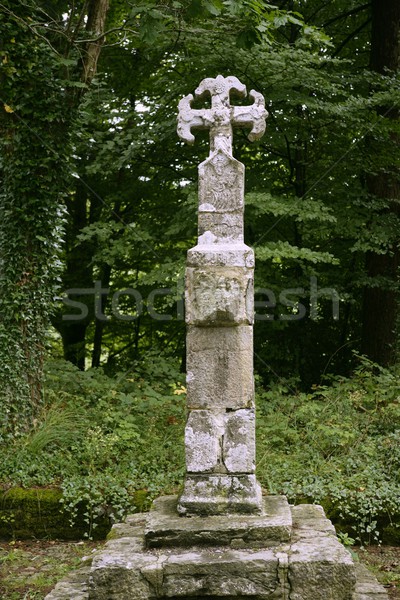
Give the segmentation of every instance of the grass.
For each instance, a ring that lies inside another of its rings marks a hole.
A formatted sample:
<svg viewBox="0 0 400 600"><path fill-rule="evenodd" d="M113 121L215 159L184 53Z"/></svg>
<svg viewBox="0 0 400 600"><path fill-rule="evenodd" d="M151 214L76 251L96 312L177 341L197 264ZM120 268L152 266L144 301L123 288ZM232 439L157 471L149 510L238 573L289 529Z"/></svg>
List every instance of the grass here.
<svg viewBox="0 0 400 600"><path fill-rule="evenodd" d="M356 548L354 550L360 561L365 564L368 568L375 576L382 585L384 585L388 593L390 600L400 600L400 548L396 546L383 546L369 546L362 548Z"/></svg>
<svg viewBox="0 0 400 600"><path fill-rule="evenodd" d="M99 545L92 542L27 541L16 541L14 542L0 542L0 599L5 600L43 600L59 580L63 578L69 571L80 566L84 557L90 557L92 553Z"/></svg>

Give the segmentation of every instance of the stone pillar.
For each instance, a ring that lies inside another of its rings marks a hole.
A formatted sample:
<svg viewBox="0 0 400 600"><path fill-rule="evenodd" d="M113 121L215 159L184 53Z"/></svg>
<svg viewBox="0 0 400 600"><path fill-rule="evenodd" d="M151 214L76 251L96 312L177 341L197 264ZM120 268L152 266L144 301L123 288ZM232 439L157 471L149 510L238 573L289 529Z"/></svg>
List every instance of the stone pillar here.
<svg viewBox="0 0 400 600"><path fill-rule="evenodd" d="M266 112L262 96L253 91L249 94L254 101L253 105L237 107L230 105L230 92L245 96L245 87L234 77L219 77L204 80L194 94L198 97L211 94L211 109L195 110L191 108L192 96L185 97L179 104L178 133L186 142L193 143L192 128L210 128L210 155L199 167L198 244L188 252L186 275L187 372L187 395L188 417L185 434L186 472L183 492L179 498L178 512L185 515L239 513L258 513L262 511L261 490L255 476L255 416L253 370L253 287L254 253L243 241L244 185L244 165L232 157L232 125L251 127L250 139L256 139L264 133Z"/></svg>

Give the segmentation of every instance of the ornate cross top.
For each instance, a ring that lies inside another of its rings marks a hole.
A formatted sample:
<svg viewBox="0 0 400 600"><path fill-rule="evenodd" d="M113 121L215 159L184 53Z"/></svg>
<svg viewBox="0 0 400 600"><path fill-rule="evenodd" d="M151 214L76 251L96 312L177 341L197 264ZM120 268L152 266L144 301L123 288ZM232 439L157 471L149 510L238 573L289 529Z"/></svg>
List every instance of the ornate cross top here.
<svg viewBox="0 0 400 600"><path fill-rule="evenodd" d="M179 102L178 127L178 134L181 139L189 144L193 144L195 139L191 129L210 129L210 154L219 149L223 150L232 156L232 125L251 128L248 138L252 141L260 138L265 130L265 120L268 114L265 108L265 102L263 96L252 89L249 95L254 104L247 106L230 106L230 91L241 97L247 97L246 87L234 76L224 77L218 74L217 78L207 78L203 80L195 91L195 96L189 94ZM193 109L191 105L195 97L199 99L209 94L211 98L211 109Z"/></svg>

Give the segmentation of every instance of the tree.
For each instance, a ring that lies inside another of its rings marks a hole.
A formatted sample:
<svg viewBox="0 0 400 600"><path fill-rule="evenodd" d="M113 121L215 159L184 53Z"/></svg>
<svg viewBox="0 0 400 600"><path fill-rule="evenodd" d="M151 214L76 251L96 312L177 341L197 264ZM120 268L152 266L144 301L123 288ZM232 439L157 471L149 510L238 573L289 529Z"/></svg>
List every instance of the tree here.
<svg viewBox="0 0 400 600"><path fill-rule="evenodd" d="M0 200L0 310L2 319L0 325L0 380L1 396L0 409L4 430L14 434L22 431L34 421L42 402L41 388L47 328L52 307L59 267L62 218L64 213L63 200L68 195L71 133L75 114L81 100L82 90L89 85L95 73L108 4L108 0L92 0L84 5L88 12L86 35L94 33L94 41L86 42L80 59L82 76L78 78L78 55L73 44L62 54L67 36L68 26L65 31L53 29L54 19L50 18L40 5L31 2L15 4L4 0L0 20L3 36L2 51L2 110L0 118L1 140L1 165L3 184ZM81 13L75 34L80 35L85 15Z"/></svg>
<svg viewBox="0 0 400 600"><path fill-rule="evenodd" d="M102 298L102 311L112 318L110 298L113 292L134 285L145 299L153 286L170 287L182 272L184 249L194 244L196 192L188 183L197 180L196 166L207 152L202 144L183 150L175 137L176 100L195 87L205 75L236 73L251 87L263 91L271 107L266 136L258 148L250 148L244 134L235 137L235 153L248 164L248 241L256 246L258 287L271 288L278 296L284 289L304 289L293 303L275 307L274 322L257 323L256 350L263 373L272 358L279 374L300 373L305 386L315 382L327 364L342 371L349 368L350 349L355 345L361 322L359 317L360 283L363 277L361 238L368 206L352 211L347 202L366 199L360 175L366 160L360 145L352 153L352 163L344 160L355 138L363 135L366 116L370 108L364 72L359 73L361 59L344 60L331 57L338 51L349 54L349 44L365 45L365 25L362 43L354 40L354 32L366 21L364 12L355 7L351 14L339 6L336 24L351 20L350 32L334 31L337 48L329 49L328 38L314 28L305 28L298 17L260 4L258 12L251 11L246 3L239 3L232 14L217 7L211 21L207 9L180 7L178 16L143 9L135 14L134 35L122 46L105 47L101 57L99 87L85 98L87 116L77 148L77 172L88 185L81 213L84 218L80 225L70 220L72 244L67 244L65 288L93 288L82 270L84 262L111 292ZM183 327L176 322L154 322L146 311L129 327L113 318L106 321L93 318L93 297L88 299L88 320L75 323L57 320L64 342L64 352L83 367L83 351L78 357L67 333L79 328L85 354L92 349L92 365L117 361L119 369L155 343L182 351ZM296 320L296 307L302 302L310 314L310 277L318 277L319 288L331 288L341 295L344 319L332 320L332 298L319 298L319 321ZM333 18L318 11L317 26ZM75 204L79 189L70 198ZM125 301L127 312L134 307ZM353 218L349 228L349 212Z"/></svg>
<svg viewBox="0 0 400 600"><path fill-rule="evenodd" d="M81 303L77 309L59 301L51 319L61 337L64 357L80 367L103 365L110 373L128 366L152 346L184 355L184 324L181 317L181 292L185 250L195 243L197 164L206 157L208 141L204 136L194 148L183 148L175 135L176 102L207 76L234 74L266 96L270 115L265 136L258 145L250 146L244 132L235 134L235 155L247 165L246 239L257 251L257 286L276 295L276 307L258 311L268 318L256 323L256 362L266 382L272 376L300 375L303 387L313 385L327 368L343 373L351 368L351 349L360 347L362 289L367 283L381 285L381 275L365 278L365 253L384 255L395 247L395 204L371 194L376 164L384 176L391 158L387 142L396 120L383 117L393 82L390 75L367 71L371 24L369 7L360 0L333 6L314 1L279 3L277 9L262 1L145 3L132 7L126 0L79 2L42 0L33 13L34 4L25 5L25 48L39 48L52 70L40 89L27 95L26 106L44 106L36 115L46 136L48 115L55 115L49 145L58 149L51 167L53 199L62 193L67 211L64 215L65 241L61 254L61 282L58 296L69 290L69 299ZM17 220L7 201L4 194L4 213L12 222L4 221L2 255L9 266L17 248L27 254L21 240L11 251L5 242ZM10 99L2 116L15 126L19 78L9 80ZM37 338L43 339L55 274L50 271L47 296L33 295L46 312ZM9 339L17 339L11 328L12 318L3 325L6 355ZM319 289L330 288L337 296L315 298L314 279ZM33 144L26 138L26 150L31 160L42 161ZM340 295L340 319L332 319L332 302ZM11 304L16 315L27 301L24 294ZM18 148L3 169L18 168ZM22 29L21 15L9 5L14 24ZM19 63L28 74L32 66L26 53ZM49 248L45 231L51 231L50 211L41 235ZM53 260L42 252L37 262L52 266ZM40 364L39 360L36 399L40 403ZM14 44L10 32L7 52L23 46ZM173 319L153 319L154 310ZM144 300L140 307L133 292L121 293L133 289ZM154 288L173 291L153 297ZM372 127L373 135L366 144L362 141ZM19 347L18 343L10 354L10 365ZM33 210L23 218L39 219ZM17 373L27 373L24 363ZM16 386L21 375L13 373ZM38 207L43 205L38 189ZM31 24L27 14L36 15ZM257 299L267 300L263 291ZM5 126L3 139L10 135Z"/></svg>
<svg viewBox="0 0 400 600"><path fill-rule="evenodd" d="M69 199L69 215L63 281L65 290L93 289L93 276L112 292L101 296L101 313L107 313L107 320L95 318L93 307L93 296L71 295L71 299L87 304L87 316L74 321L70 314L70 307L61 307L53 321L63 338L64 356L82 368L88 355L92 350L92 366L99 366L101 355L121 358L121 349L138 354L141 339L144 348L156 341L180 340L179 352L183 351L183 322L155 322L145 311L128 330L110 315L110 298L117 285L130 288L133 280L144 299L151 291L149 282L162 288L176 286L176 281L171 281L172 271L175 279L182 274L183 249L193 243L182 235L182 205L189 192L179 183L182 178L179 161L181 152L174 126L177 98L187 92L187 85L206 68L204 58L193 72L185 68L186 83L177 67L199 34L193 25L203 28L209 48L216 45L218 28L225 28L232 44L247 45L259 40L261 35L255 27L262 26L270 35L280 25L274 22L286 12L261 10L258 14L242 3L227 10L217 3L200 5L186 4L158 7L142 5L124 16L127 27L126 44L105 46L102 53L97 88L86 94L84 114L76 149L76 170L86 187L78 186ZM184 226L193 240L196 217L192 209L191 222ZM185 176L195 180L196 169L194 165L189 169L185 168ZM160 248L162 256L168 254L168 265L160 265ZM299 20L288 13L287 18L301 25ZM147 113L140 112L143 106L149 109ZM172 220L170 227L164 225Z"/></svg>
<svg viewBox="0 0 400 600"><path fill-rule="evenodd" d="M364 290L362 342L362 351L372 360L386 366L395 362L397 355L399 292L400 240L398 229L400 222L400 176L398 155L400 149L398 128L399 112L399 105L395 98L388 97L388 103L378 107L378 114L386 123L386 135L380 141L373 133L369 138L371 146L371 171L367 176L367 188L372 199L378 199L383 206L377 215L398 231L388 238L386 247L368 250L366 257L366 271L370 280ZM393 77L393 82L399 70L400 42L400 4L394 0L387 0L380 2L372 0L372 27L370 69L384 77Z"/></svg>
<svg viewBox="0 0 400 600"><path fill-rule="evenodd" d="M0 333L0 360L1 418L8 430L20 431L36 414L41 401L41 376L45 345L45 328L52 300L59 248L62 210L61 198L67 186L68 146L67 112L65 106L60 64L48 43L40 35L33 35L30 24L33 14L28 5L4 2L0 19L3 34L1 86L2 101L0 121L2 188L0 200L0 310L1 314Z"/></svg>

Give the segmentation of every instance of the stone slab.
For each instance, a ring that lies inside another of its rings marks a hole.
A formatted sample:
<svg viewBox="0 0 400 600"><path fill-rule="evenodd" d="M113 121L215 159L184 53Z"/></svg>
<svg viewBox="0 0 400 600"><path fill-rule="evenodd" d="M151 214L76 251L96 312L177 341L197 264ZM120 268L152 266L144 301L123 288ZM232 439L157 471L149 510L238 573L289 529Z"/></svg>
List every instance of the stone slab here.
<svg viewBox="0 0 400 600"><path fill-rule="evenodd" d="M187 334L187 405L189 409L235 409L254 408L253 353L253 330L251 325L241 325L233 327L203 327L189 326Z"/></svg>
<svg viewBox="0 0 400 600"><path fill-rule="evenodd" d="M53 590L46 596L46 600L89 600L89 578L91 570L91 566L83 566L77 570L72 572L65 578L59 582L57 584Z"/></svg>
<svg viewBox="0 0 400 600"><path fill-rule="evenodd" d="M368 570L365 566L359 563L355 563L356 583L354 596L353 600L388 600L388 595L385 589L379 584L374 576Z"/></svg>
<svg viewBox="0 0 400 600"><path fill-rule="evenodd" d="M187 423L185 429L185 441L186 471L192 473L202 473L215 471L222 468L221 443L220 442L224 432L224 422L223 415L214 413L208 410L193 410L189 412Z"/></svg>
<svg viewBox="0 0 400 600"><path fill-rule="evenodd" d="M293 522L292 544L290 548L288 577L290 585L290 600L353 600L356 579L354 563L350 554L338 540L331 522L325 517L322 507L315 505L300 505L292 508Z"/></svg>
<svg viewBox="0 0 400 600"><path fill-rule="evenodd" d="M262 514L262 499L261 488L254 474L240 475L215 474L205 475L186 474L183 491L179 499L177 508L179 513L186 516L199 515L252 514Z"/></svg>
<svg viewBox="0 0 400 600"><path fill-rule="evenodd" d="M233 244L229 243L218 243L218 239L211 236L206 236L210 243L201 243L188 250L187 257L187 267L207 266L214 267L239 267L254 268L255 261L253 249L243 243L237 243Z"/></svg>
<svg viewBox="0 0 400 600"><path fill-rule="evenodd" d="M248 598L270 598L278 585L277 575L278 561L273 551L268 549L256 550L239 550L213 549L188 552L168 557L163 565L163 593L166 598L198 597L223 598L235 596L242 596Z"/></svg>
<svg viewBox="0 0 400 600"><path fill-rule="evenodd" d="M255 439L255 413L254 409L240 409L242 410L232 411L225 414L224 434L222 444L222 461L228 473L255 473L255 467L256 450Z"/></svg>
<svg viewBox="0 0 400 600"><path fill-rule="evenodd" d="M237 515L200 517L194 516L189 518L181 517L177 514L177 497L165 496L155 500L148 516L145 531L145 538L147 547L189 547L194 545L223 546L229 546L235 548L249 548L269 547L288 541L291 533L292 521L290 507L285 496L264 496L263 501L263 513L259 515Z"/></svg>

